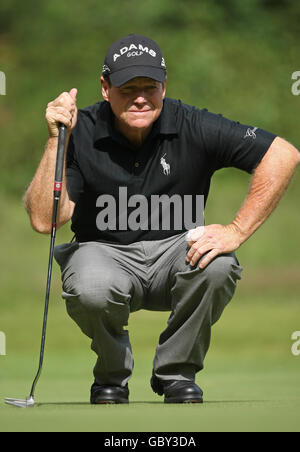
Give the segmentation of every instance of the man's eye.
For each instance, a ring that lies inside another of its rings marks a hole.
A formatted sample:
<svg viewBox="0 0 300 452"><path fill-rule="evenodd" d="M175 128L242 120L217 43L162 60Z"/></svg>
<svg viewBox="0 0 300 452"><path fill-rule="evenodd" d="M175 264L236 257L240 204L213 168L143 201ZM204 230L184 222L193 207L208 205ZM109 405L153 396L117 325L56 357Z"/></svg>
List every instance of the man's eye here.
<svg viewBox="0 0 300 452"><path fill-rule="evenodd" d="M150 93L154 92L157 88L157 86L153 85L154 86L149 86L145 87L141 90L137 89L133 87L127 87L122 89L121 92L121 93L125 95L130 94L137 93L140 91L142 91Z"/></svg>

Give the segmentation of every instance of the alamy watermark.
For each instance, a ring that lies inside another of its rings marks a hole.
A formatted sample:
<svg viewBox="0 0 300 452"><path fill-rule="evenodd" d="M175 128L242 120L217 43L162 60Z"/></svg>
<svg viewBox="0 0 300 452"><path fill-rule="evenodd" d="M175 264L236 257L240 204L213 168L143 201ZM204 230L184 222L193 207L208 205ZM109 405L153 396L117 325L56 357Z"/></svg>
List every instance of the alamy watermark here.
<svg viewBox="0 0 300 452"><path fill-rule="evenodd" d="M1 330L0 333L0 355L4 355L5 357L6 353L6 339L5 332L4 334Z"/></svg>
<svg viewBox="0 0 300 452"><path fill-rule="evenodd" d="M292 346L291 351L294 356L300 356L300 331L294 331L291 337L292 341L295 341Z"/></svg>
<svg viewBox="0 0 300 452"><path fill-rule="evenodd" d="M0 95L6 95L6 77L4 72L0 71Z"/></svg>
<svg viewBox="0 0 300 452"><path fill-rule="evenodd" d="M296 96L300 95L300 71L294 71L292 75L291 79L296 81L292 84L291 91L294 96Z"/></svg>
<svg viewBox="0 0 300 452"><path fill-rule="evenodd" d="M184 228L188 230L200 226L204 225L204 195L182 195L174 194L170 196L165 194L159 195L151 195L148 200L146 196L139 194L131 195L128 199L128 191L127 187L119 187L119 191L117 200L113 195L105 194L99 196L96 201L96 207L103 209L96 215L96 225L99 231L103 231L107 230L114 231L118 230L123 231L130 230L134 231L141 230L149 230L153 231L162 230L166 231L171 229L180 231Z"/></svg>

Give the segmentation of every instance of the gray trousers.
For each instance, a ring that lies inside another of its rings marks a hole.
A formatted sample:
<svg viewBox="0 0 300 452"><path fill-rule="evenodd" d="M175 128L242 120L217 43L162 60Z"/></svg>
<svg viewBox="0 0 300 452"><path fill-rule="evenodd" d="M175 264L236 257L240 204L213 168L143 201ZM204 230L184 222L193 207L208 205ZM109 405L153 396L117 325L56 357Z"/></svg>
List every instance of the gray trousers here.
<svg viewBox="0 0 300 452"><path fill-rule="evenodd" d="M61 268L63 287L62 297L66 300L67 312L86 335L92 339L91 347L98 357L94 372L95 381L100 384L113 384L125 386L131 376L133 367L133 359L128 330L124 329L128 323L130 313L141 309L171 312L166 328L161 334L154 358L153 366L156 376L162 379L195 380L196 373L202 369L205 356L209 348L212 326L220 317L225 307L233 296L236 286L236 281L241 278L242 269L233 253L218 256L204 269L200 269L196 266L192 268L186 261L188 247L184 233L160 241L142 241L128 245L108 244L100 242L72 243L60 245L55 248L55 257Z"/></svg>

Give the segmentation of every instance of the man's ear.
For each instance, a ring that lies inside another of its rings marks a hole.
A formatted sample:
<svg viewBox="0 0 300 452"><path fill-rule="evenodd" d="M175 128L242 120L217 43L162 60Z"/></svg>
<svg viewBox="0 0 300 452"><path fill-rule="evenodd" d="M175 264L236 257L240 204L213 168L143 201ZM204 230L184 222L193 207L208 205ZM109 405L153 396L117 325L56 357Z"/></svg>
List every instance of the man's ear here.
<svg viewBox="0 0 300 452"><path fill-rule="evenodd" d="M167 77L166 75L165 80L162 86L163 88L163 98L165 98L166 94L166 87L167 81Z"/></svg>
<svg viewBox="0 0 300 452"><path fill-rule="evenodd" d="M102 95L105 101L109 102L110 97L109 94L109 84L102 75L100 79L100 80L102 87Z"/></svg>

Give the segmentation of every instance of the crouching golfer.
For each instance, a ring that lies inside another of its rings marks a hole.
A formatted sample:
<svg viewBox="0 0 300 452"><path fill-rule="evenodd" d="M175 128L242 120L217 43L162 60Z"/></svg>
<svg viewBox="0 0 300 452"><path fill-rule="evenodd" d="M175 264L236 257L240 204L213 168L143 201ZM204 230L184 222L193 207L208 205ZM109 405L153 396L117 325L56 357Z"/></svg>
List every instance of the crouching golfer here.
<svg viewBox="0 0 300 452"><path fill-rule="evenodd" d="M63 294L69 315L92 341L92 348L98 357L94 370L94 382L91 389L91 403L129 403L128 383L133 369L133 359L127 326L130 313L139 310L171 311L169 320L159 339L153 363L152 388L166 403L203 402L203 393L195 382L195 376L201 369L210 344L211 329L233 296L242 270L234 253L263 223L274 209L287 187L300 160L300 153L285 140L259 128L232 121L203 109L198 109L166 97L166 65L159 46L151 39L138 35L130 35L114 43L107 52L101 78L103 101L78 111L76 107L76 89L64 93L48 104L46 114L49 136L44 155L25 196L25 204L33 227L37 232L49 234L51 230L52 197L59 122L65 124L68 129L65 175L59 210L58 227L72 220L73 242L55 247L55 257L62 270ZM232 223L225 225L215 224L203 226L201 210L205 204L214 172L225 167L235 167L252 174L249 193Z"/></svg>

